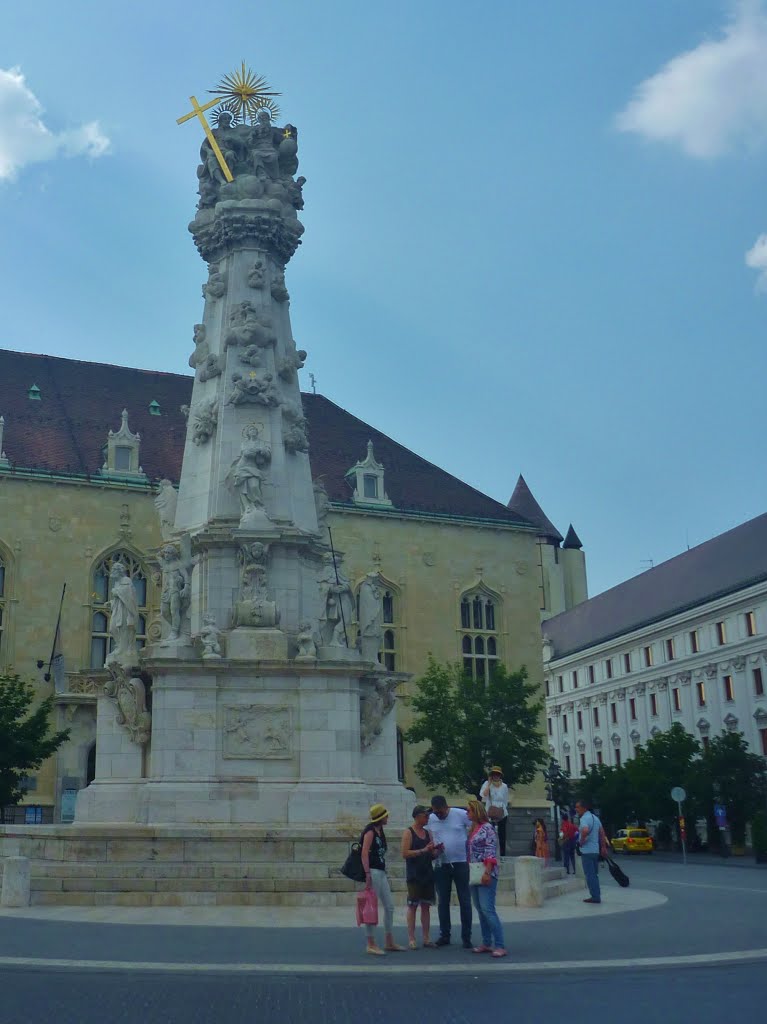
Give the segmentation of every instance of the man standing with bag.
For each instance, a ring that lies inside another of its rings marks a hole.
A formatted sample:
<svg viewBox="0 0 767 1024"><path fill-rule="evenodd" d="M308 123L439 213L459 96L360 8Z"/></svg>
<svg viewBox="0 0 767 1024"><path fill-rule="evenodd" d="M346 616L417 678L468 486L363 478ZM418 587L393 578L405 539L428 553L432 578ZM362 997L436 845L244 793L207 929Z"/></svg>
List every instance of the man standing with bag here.
<svg viewBox="0 0 767 1024"><path fill-rule="evenodd" d="M584 903L595 904L601 903L601 891L598 870L600 855L600 833L602 829L601 820L589 809L585 800L576 801L576 811L579 817L579 845L584 873L591 897L585 899Z"/></svg>
<svg viewBox="0 0 767 1024"><path fill-rule="evenodd" d="M437 893L440 934L436 946L449 946L451 933L450 906L451 891L454 883L460 910L462 944L465 949L474 949L471 938L472 922L472 912L466 844L467 836L471 824L466 810L449 807L444 796L436 795L431 800L432 811L426 827L439 854L434 863L434 876Z"/></svg>

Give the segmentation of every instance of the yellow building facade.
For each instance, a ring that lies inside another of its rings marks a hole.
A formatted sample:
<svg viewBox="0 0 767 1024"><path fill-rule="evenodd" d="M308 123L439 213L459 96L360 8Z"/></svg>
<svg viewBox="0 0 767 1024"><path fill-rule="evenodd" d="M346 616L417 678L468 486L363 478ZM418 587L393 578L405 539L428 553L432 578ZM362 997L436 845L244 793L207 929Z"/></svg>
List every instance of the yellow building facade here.
<svg viewBox="0 0 767 1024"><path fill-rule="evenodd" d="M105 676L102 666L109 645L107 580L110 561L118 553L135 579L145 637L155 637L160 627L160 570L156 555L162 539L155 499L159 479L178 480L185 425L180 401L191 389L190 378L0 351L0 412L4 417L0 467L0 668L34 681L41 697L54 692L59 726L71 729L70 739L32 779L16 820L24 822L24 805L43 808L43 821L71 820L76 792L93 778L96 700ZM531 680L542 692L540 538L536 525L445 473L319 396L305 396L313 474L321 478L330 500L328 518L337 550L343 553L345 572L354 587L371 571L378 572L384 594L384 642L381 659L389 668L408 675L399 695L406 699L432 654L439 662L462 660L468 670L485 677L496 659L512 670L525 665ZM429 796L413 769L419 752L400 745L400 777L422 797ZM543 808L545 801L542 779L516 791L512 800L518 808ZM64 673L49 668L61 602L59 645ZM125 455L113 452L123 407L123 427L130 423ZM397 704L398 727L408 727L408 701Z"/></svg>

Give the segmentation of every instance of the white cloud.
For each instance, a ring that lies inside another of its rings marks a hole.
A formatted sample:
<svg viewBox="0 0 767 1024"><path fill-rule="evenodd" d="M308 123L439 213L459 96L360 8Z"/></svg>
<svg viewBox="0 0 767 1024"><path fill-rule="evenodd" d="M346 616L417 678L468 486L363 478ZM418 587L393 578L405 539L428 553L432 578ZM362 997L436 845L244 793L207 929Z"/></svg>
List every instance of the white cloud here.
<svg viewBox="0 0 767 1024"><path fill-rule="evenodd" d="M757 291L763 292L767 292L767 234L762 234L758 238L750 250L746 253L745 258L746 265L754 270L758 271L756 286Z"/></svg>
<svg viewBox="0 0 767 1024"><path fill-rule="evenodd" d="M754 148L767 141L767 17L763 0L741 0L735 7L733 16L718 39L706 42L673 58L653 76L640 83L628 105L615 119L619 130L638 134L649 140L667 142L679 146L686 154L698 158L713 158L740 148Z"/></svg>
<svg viewBox="0 0 767 1024"><path fill-rule="evenodd" d="M27 85L19 68L0 69L0 181L14 179L22 168L31 163L52 160L60 156L87 156L93 158L101 156L109 151L110 141L102 132L97 122L89 122L72 131L52 132L42 121L43 107Z"/></svg>

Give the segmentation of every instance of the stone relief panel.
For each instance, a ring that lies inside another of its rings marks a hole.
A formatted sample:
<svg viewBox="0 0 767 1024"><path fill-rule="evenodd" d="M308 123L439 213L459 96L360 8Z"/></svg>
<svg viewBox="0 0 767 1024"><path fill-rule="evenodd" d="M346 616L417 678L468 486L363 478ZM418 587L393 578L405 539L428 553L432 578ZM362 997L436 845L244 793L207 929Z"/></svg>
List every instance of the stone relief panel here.
<svg viewBox="0 0 767 1024"><path fill-rule="evenodd" d="M256 404L271 408L276 407L282 402L273 381L273 375L267 372L259 376L255 371L251 371L247 376L239 373L232 374L232 390L227 400L227 404L237 405L248 404Z"/></svg>
<svg viewBox="0 0 767 1024"><path fill-rule="evenodd" d="M224 707L223 744L223 758L228 759L291 759L294 755L294 735L291 707L264 705L237 705Z"/></svg>
<svg viewBox="0 0 767 1024"><path fill-rule="evenodd" d="M248 286L254 289L259 289L263 287L265 280L265 267L262 259L257 259L247 275L247 282Z"/></svg>
<svg viewBox="0 0 767 1024"><path fill-rule="evenodd" d="M360 693L360 732L361 746L363 750L369 747L382 732L384 720L395 706L397 681L387 679L383 677L377 677L370 683L362 683Z"/></svg>
<svg viewBox="0 0 767 1024"><path fill-rule="evenodd" d="M260 313L250 301L244 301L235 305L229 313L228 330L224 337L224 347L237 346L244 348L251 345L261 348L266 348L276 343L276 339L271 318L266 313Z"/></svg>
<svg viewBox="0 0 767 1024"><path fill-rule="evenodd" d="M278 359L276 364L279 377L288 382L292 381L296 376L298 370L302 369L305 363L307 356L306 350L298 349L294 345L285 356Z"/></svg>
<svg viewBox="0 0 767 1024"><path fill-rule="evenodd" d="M283 303L289 300L289 294L286 286L284 272L282 271L277 271L274 276L272 281L270 290L272 298L279 303Z"/></svg>

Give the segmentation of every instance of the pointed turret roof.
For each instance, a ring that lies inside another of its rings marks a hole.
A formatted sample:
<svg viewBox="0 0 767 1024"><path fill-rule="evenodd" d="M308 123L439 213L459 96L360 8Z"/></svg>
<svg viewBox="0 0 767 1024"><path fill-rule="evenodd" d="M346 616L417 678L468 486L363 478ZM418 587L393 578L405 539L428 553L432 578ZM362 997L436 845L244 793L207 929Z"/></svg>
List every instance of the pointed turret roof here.
<svg viewBox="0 0 767 1024"><path fill-rule="evenodd" d="M507 505L509 509L533 523L538 529L541 536L559 543L563 540L562 536L545 514L530 490L521 473L512 495Z"/></svg>
<svg viewBox="0 0 767 1024"><path fill-rule="evenodd" d="M571 522L563 544L563 548L580 550L583 546Z"/></svg>

